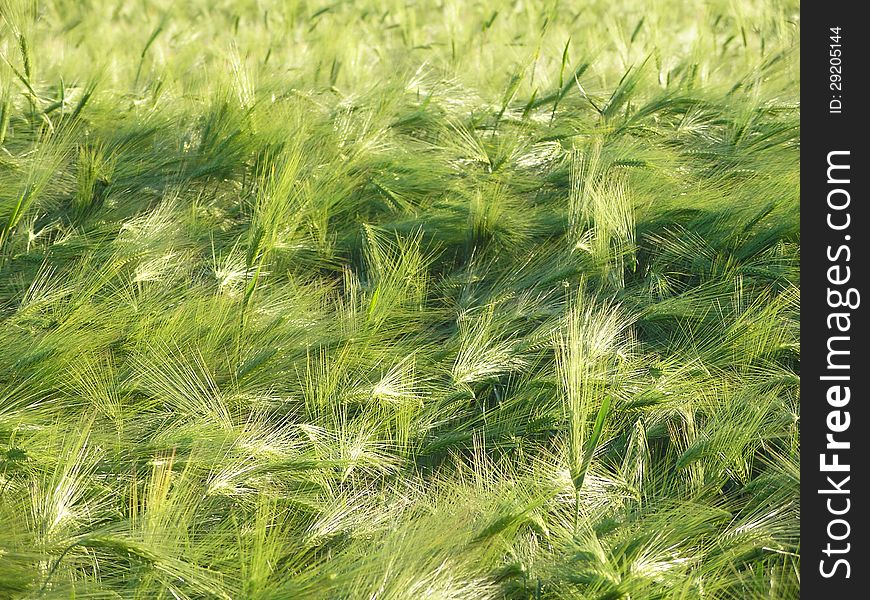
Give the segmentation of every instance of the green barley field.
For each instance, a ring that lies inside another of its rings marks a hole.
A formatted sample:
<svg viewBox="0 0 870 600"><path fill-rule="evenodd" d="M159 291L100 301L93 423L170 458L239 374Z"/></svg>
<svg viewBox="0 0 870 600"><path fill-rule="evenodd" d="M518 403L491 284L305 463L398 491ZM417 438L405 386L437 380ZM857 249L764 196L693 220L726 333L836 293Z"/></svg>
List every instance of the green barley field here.
<svg viewBox="0 0 870 600"><path fill-rule="evenodd" d="M330 0L2 0L0 26L0 599L703 600L797 599L799 590L799 7L797 1Z"/></svg>

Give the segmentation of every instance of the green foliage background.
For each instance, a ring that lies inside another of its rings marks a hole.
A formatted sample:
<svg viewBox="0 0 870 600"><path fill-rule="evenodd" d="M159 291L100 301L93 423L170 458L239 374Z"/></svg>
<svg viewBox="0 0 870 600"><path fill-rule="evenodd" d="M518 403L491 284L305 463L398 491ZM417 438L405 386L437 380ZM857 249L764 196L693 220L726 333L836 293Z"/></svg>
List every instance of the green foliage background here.
<svg viewBox="0 0 870 600"><path fill-rule="evenodd" d="M707 599L797 598L799 585L798 202L799 115L798 2L787 1L410 1L49 0L1 3L0 60L0 598Z"/></svg>

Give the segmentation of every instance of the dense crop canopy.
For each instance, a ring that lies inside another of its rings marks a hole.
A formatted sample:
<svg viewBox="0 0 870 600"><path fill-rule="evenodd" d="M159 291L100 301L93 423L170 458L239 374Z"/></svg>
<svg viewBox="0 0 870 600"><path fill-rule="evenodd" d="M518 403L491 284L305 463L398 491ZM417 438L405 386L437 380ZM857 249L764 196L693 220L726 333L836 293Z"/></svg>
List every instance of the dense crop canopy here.
<svg viewBox="0 0 870 600"><path fill-rule="evenodd" d="M0 34L0 598L445 599L793 599L798 591L799 440L798 5L777 0L616 2L362 0L358 2L196 0L2 0Z"/></svg>

